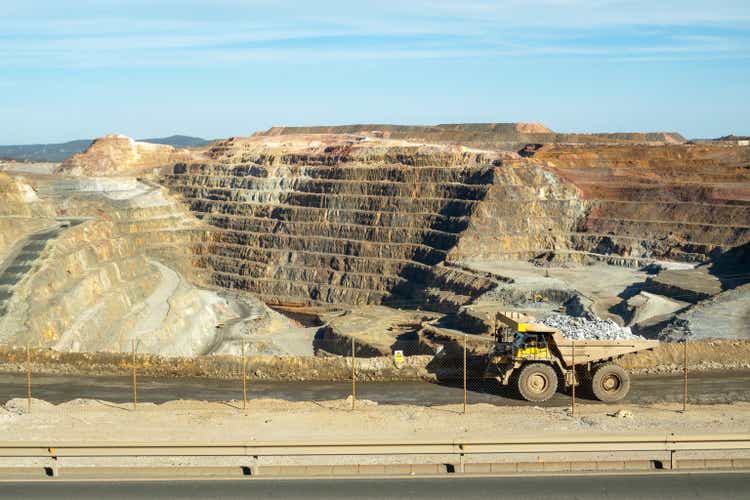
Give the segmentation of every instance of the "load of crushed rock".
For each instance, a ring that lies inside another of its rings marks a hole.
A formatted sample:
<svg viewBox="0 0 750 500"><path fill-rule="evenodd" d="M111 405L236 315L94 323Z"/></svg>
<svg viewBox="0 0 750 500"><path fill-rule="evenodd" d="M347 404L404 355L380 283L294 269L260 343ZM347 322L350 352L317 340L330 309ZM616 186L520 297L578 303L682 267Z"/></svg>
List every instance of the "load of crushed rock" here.
<svg viewBox="0 0 750 500"><path fill-rule="evenodd" d="M610 319L605 320L584 318L558 314L553 314L541 320L542 324L558 329L564 337L576 340L624 340L633 339L644 340L644 338L634 334L629 327L621 327L616 323Z"/></svg>

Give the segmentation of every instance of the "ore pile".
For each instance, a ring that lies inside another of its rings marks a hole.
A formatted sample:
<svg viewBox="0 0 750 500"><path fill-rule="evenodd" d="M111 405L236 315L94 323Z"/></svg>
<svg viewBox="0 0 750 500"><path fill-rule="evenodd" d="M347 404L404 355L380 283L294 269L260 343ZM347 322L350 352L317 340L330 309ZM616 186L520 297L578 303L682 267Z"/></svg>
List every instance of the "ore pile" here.
<svg viewBox="0 0 750 500"><path fill-rule="evenodd" d="M543 324L558 329L564 337L576 340L627 340L631 339L640 340L645 340L641 337L633 334L630 329L621 327L611 320L588 319L581 317L575 317L564 315L555 314L547 317L540 322Z"/></svg>

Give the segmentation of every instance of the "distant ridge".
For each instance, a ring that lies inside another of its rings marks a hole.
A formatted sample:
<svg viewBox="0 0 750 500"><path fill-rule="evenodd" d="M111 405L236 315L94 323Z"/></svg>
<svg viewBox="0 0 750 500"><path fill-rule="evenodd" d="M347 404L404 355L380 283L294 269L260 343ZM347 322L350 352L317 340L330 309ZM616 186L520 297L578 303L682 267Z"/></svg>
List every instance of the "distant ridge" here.
<svg viewBox="0 0 750 500"><path fill-rule="evenodd" d="M414 126L383 124L364 124L333 126L287 127L276 127L254 134L260 136L276 136L294 134L337 134L341 133L371 135L381 137L421 142L432 142L462 145L481 148L515 150L520 146L530 143L615 144L651 143L664 144L677 144L687 142L681 134L675 132L629 133L602 133L580 134L557 133L539 123L471 123L469 124L444 124L428 126Z"/></svg>
<svg viewBox="0 0 750 500"><path fill-rule="evenodd" d="M0 146L0 160L9 160L33 162L48 162L57 163L62 161L75 153L83 151L91 144L92 140L76 140L63 143L49 144L14 145Z"/></svg>
<svg viewBox="0 0 750 500"><path fill-rule="evenodd" d="M0 147L0 160L9 160L29 162L43 162L60 163L74 154L85 151L92 144L93 140L85 139L53 144L8 145ZM140 139L139 141L172 146L176 148L184 148L201 147L207 145L210 141L201 138L182 135L173 135L163 138Z"/></svg>
<svg viewBox="0 0 750 500"><path fill-rule="evenodd" d="M168 137L164 138L137 139L137 141L158 144L169 145L176 148L184 148L201 147L210 143L211 141L201 138L182 135L173 135Z"/></svg>

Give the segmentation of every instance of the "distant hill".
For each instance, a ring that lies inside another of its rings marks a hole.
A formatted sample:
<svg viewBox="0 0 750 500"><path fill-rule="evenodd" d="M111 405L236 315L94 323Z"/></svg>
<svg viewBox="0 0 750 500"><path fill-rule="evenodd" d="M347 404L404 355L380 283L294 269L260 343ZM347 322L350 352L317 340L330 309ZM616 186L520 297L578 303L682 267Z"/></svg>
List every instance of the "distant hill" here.
<svg viewBox="0 0 750 500"><path fill-rule="evenodd" d="M47 162L58 163L62 162L74 154L82 152L90 146L93 140L76 140L70 142L54 144L10 145L0 147L0 159L31 162ZM145 142L168 145L178 148L190 148L203 146L211 142L201 138L179 135L174 135L164 138L141 139L140 141Z"/></svg>
<svg viewBox="0 0 750 500"><path fill-rule="evenodd" d="M172 146L176 148L186 148L201 147L210 143L211 141L196 137L181 135L174 135L164 138L138 139L138 141Z"/></svg>
<svg viewBox="0 0 750 500"><path fill-rule="evenodd" d="M34 162L61 162L73 154L84 150L91 144L92 140L77 140L69 142L56 144L7 145L9 146L0 146L0 159Z"/></svg>

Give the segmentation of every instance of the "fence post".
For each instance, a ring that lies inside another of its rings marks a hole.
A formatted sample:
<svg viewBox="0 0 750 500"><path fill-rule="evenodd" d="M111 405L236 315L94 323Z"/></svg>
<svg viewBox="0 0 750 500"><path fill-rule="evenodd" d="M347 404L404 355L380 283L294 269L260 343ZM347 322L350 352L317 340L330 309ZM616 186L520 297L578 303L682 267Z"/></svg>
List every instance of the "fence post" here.
<svg viewBox="0 0 750 500"><path fill-rule="evenodd" d="M463 351L463 413L466 414L467 412L467 336L468 335L464 334Z"/></svg>
<svg viewBox="0 0 750 500"><path fill-rule="evenodd" d="M131 338L132 358L132 371L133 405L133 410L137 410L137 390L136 355L136 340Z"/></svg>
<svg viewBox="0 0 750 500"><path fill-rule="evenodd" d="M355 368L356 360L355 343L355 339L353 336L351 340L352 364L352 405L351 409L353 410L355 409L356 393L356 372Z"/></svg>
<svg viewBox="0 0 750 500"><path fill-rule="evenodd" d="M683 356L683 373L684 377L683 384L683 407L682 411L686 412L687 407L688 391L688 341L687 336L684 341Z"/></svg>
<svg viewBox="0 0 750 500"><path fill-rule="evenodd" d="M27 409L28 413L31 413L31 363L30 348L27 342L26 348L26 352L27 378Z"/></svg>
<svg viewBox="0 0 750 500"><path fill-rule="evenodd" d="M571 356L572 374L571 397L571 416L575 416L576 390L576 376L575 353L575 340L572 340L571 345Z"/></svg>
<svg viewBox="0 0 750 500"><path fill-rule="evenodd" d="M243 396L243 410L247 409L246 408L247 402L247 395L246 372L246 358L245 351L246 347L243 339L241 348L242 350L242 374Z"/></svg>

